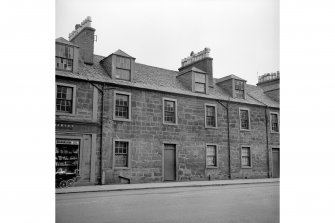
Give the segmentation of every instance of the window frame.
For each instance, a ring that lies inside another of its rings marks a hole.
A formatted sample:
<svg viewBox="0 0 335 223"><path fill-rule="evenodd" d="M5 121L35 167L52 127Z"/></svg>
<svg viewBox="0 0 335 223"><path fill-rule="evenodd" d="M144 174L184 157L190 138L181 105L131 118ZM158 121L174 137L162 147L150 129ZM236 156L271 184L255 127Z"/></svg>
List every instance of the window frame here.
<svg viewBox="0 0 335 223"><path fill-rule="evenodd" d="M57 49L57 45L66 47L71 48L73 53L72 54L73 59L72 57L72 59L64 57L58 56L57 57L57 52L55 52L56 56L55 54L55 59L58 58L67 60L71 60L72 61L72 65L71 70L69 70L57 68L57 66L54 68L59 71L73 72L74 68L74 53L75 55L74 51L75 51L74 47L69 45L58 43L56 43L56 51ZM56 62L57 64L57 61Z"/></svg>
<svg viewBox="0 0 335 223"><path fill-rule="evenodd" d="M241 107L239 109L239 119L240 127L240 131L251 131L251 119L250 121L251 117L250 110L249 108ZM241 113L242 110L247 111L248 111L248 129L246 129L242 128Z"/></svg>
<svg viewBox="0 0 335 223"><path fill-rule="evenodd" d="M280 132L279 119L279 113L277 112L269 112L270 116L270 125L271 133L279 134L278 133ZM272 117L271 116L272 114L277 115L277 121L278 131L273 131L272 126Z"/></svg>
<svg viewBox="0 0 335 223"><path fill-rule="evenodd" d="M196 71L194 74L194 92L199 93L205 94L207 93L206 90L206 86L207 78L206 74L202 73L197 73ZM198 74L203 75L205 80L203 84L203 82L196 81L196 75ZM204 85L204 89L203 93L202 91L197 91L196 88L196 84L199 84Z"/></svg>
<svg viewBox="0 0 335 223"><path fill-rule="evenodd" d="M131 58L126 57L118 55L116 55L115 64L115 79L120 80L126 81L131 81L132 79L132 71L131 73L132 67L132 63ZM128 70L129 72L129 80L128 79L124 79L116 77L116 74L117 70ZM129 61L129 69L119 66L118 65L118 61L117 63L118 58L123 59L128 59Z"/></svg>
<svg viewBox="0 0 335 223"><path fill-rule="evenodd" d="M163 124L168 125L178 125L177 104L177 99L175 99L163 97L162 102L163 100L163 104L162 108L163 107L162 111L163 117ZM175 102L175 123L166 122L165 119L165 101L171 101Z"/></svg>
<svg viewBox="0 0 335 223"><path fill-rule="evenodd" d="M131 140L127 139L113 139L112 152L112 168L115 169L130 169L131 167L130 157L131 153L130 154L131 150ZM116 167L115 164L115 146L116 142L127 142L128 144L127 162L127 167Z"/></svg>
<svg viewBox="0 0 335 223"><path fill-rule="evenodd" d="M245 88L245 81L239 80L234 79L233 84L234 93L234 97L240 99L245 99L245 93L246 95ZM242 90L236 89L237 83L237 82L241 82L243 86L243 94L243 98L239 97L237 97L237 91L242 91Z"/></svg>
<svg viewBox="0 0 335 223"><path fill-rule="evenodd" d="M75 115L76 107L76 85L63 83L61 82L56 82L55 95L55 107L56 115L64 115L73 116ZM69 87L73 88L72 93L72 112L70 113L59 111L57 111L57 105L56 107L57 99L57 88L58 86Z"/></svg>
<svg viewBox="0 0 335 223"><path fill-rule="evenodd" d="M132 114L131 112L132 110L131 103L131 93L122 91L114 90L113 95L113 120L118 121L129 121L130 123ZM123 118L117 117L115 113L116 109L116 96L117 94L126 95L127 95L129 100L128 111L128 118Z"/></svg>
<svg viewBox="0 0 335 223"><path fill-rule="evenodd" d="M212 129L216 129L218 128L217 115L217 106L216 104L212 104L206 103L204 104L205 110L205 128ZM214 107L215 117L214 115L215 121L215 126L208 126L207 123L207 106L210 107Z"/></svg>
<svg viewBox="0 0 335 223"><path fill-rule="evenodd" d="M252 162L253 161L252 156L252 149L250 145L241 145L240 148L240 158L241 168L244 169L251 169L253 167ZM249 148L249 155L250 165L248 166L244 166L242 162L242 152L243 148Z"/></svg>
<svg viewBox="0 0 335 223"><path fill-rule="evenodd" d="M205 160L206 168L209 169L215 169L219 168L218 161L218 144L206 143L205 152ZM208 166L207 163L207 156L208 146L214 146L215 148L215 159L216 165L214 166Z"/></svg>

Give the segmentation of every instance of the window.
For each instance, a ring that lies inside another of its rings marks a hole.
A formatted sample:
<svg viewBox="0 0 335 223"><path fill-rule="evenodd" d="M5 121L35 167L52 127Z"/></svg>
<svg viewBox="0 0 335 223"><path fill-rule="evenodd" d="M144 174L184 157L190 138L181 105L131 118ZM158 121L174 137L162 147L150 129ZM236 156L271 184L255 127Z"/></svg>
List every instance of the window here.
<svg viewBox="0 0 335 223"><path fill-rule="evenodd" d="M115 140L114 143L114 167L117 168L128 168L129 166L129 141L119 140Z"/></svg>
<svg viewBox="0 0 335 223"><path fill-rule="evenodd" d="M235 96L238 98L244 99L244 83L243 81L235 80Z"/></svg>
<svg viewBox="0 0 335 223"><path fill-rule="evenodd" d="M73 57L74 51L73 47L68 46L59 44L56 44L56 69L60 70L73 71Z"/></svg>
<svg viewBox="0 0 335 223"><path fill-rule="evenodd" d="M205 74L197 73L195 73L195 92L205 93L206 85L206 78Z"/></svg>
<svg viewBox="0 0 335 223"><path fill-rule="evenodd" d="M215 123L217 122L216 119L217 114L216 113L216 107L215 105L211 105L205 104L205 128L215 128L217 124Z"/></svg>
<svg viewBox="0 0 335 223"><path fill-rule="evenodd" d="M173 99L171 99L163 98L163 114L164 118L163 120L163 124L177 124L177 115L176 106L177 100Z"/></svg>
<svg viewBox="0 0 335 223"><path fill-rule="evenodd" d="M118 79L130 81L131 65L131 60L129 58L119 57L119 55L116 59L116 78Z"/></svg>
<svg viewBox="0 0 335 223"><path fill-rule="evenodd" d="M278 118L278 114L276 113L270 113L271 119L270 118L271 127L271 131L274 132L279 132Z"/></svg>
<svg viewBox="0 0 335 223"><path fill-rule="evenodd" d="M114 120L126 121L130 121L131 119L131 113L130 115L131 107L131 94L126 92L122 92L116 91L114 93Z"/></svg>
<svg viewBox="0 0 335 223"><path fill-rule="evenodd" d="M242 147L241 150L241 164L242 168L245 167L251 167L251 158L250 147Z"/></svg>
<svg viewBox="0 0 335 223"><path fill-rule="evenodd" d="M75 95L75 87L74 85L62 84L57 84L56 89L56 112L63 113L73 114L75 109L75 105L74 101Z"/></svg>
<svg viewBox="0 0 335 223"><path fill-rule="evenodd" d="M217 162L217 146L215 145L206 145L206 167L209 168L218 167Z"/></svg>
<svg viewBox="0 0 335 223"><path fill-rule="evenodd" d="M249 130L250 128L250 122L249 113L249 109L240 109L240 129L243 130Z"/></svg>

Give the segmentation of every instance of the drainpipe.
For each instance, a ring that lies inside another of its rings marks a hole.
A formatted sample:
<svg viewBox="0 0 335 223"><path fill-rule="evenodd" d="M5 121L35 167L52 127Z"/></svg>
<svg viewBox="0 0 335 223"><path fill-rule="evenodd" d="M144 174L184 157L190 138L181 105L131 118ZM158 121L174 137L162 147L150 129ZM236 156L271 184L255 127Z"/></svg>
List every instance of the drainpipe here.
<svg viewBox="0 0 335 223"><path fill-rule="evenodd" d="M266 106L265 109L265 114L266 130L266 142L267 148L268 160L267 158L268 162L268 178L270 178L271 177L270 172L270 157L269 146L268 131L268 117L267 112L268 114L267 110L268 106Z"/></svg>
<svg viewBox="0 0 335 223"><path fill-rule="evenodd" d="M226 110L227 116L227 123L228 127L227 131L228 149L228 178L231 179L231 156L230 139L230 129L229 112L229 102L227 102L227 105L225 105L220 101L218 101L219 104L223 106Z"/></svg>
<svg viewBox="0 0 335 223"><path fill-rule="evenodd" d="M103 167L103 158L102 160L103 154L103 116L104 112L103 114L104 108L104 92L105 84L103 84L101 92L102 97L101 101L102 99L101 106L101 129L100 146L100 161L101 159L100 172L101 176L100 183L102 185L104 184Z"/></svg>

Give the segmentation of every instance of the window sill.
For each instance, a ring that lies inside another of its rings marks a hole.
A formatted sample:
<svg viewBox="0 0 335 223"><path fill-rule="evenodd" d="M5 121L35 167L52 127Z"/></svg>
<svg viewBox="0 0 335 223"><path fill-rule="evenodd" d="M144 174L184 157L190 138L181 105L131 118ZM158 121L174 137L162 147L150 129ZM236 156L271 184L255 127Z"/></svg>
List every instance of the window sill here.
<svg viewBox="0 0 335 223"><path fill-rule="evenodd" d="M241 166L242 169L251 169L253 167L251 166Z"/></svg>
<svg viewBox="0 0 335 223"><path fill-rule="evenodd" d="M206 166L207 169L218 169L218 166Z"/></svg>
<svg viewBox="0 0 335 223"><path fill-rule="evenodd" d="M279 132L271 131L271 133L275 134L279 134Z"/></svg>
<svg viewBox="0 0 335 223"><path fill-rule="evenodd" d="M113 121L120 121L127 122L131 122L131 119L128 119L116 118L114 116Z"/></svg>
<svg viewBox="0 0 335 223"><path fill-rule="evenodd" d="M163 122L163 125L170 125L175 126L179 124L175 123L169 123Z"/></svg>
<svg viewBox="0 0 335 223"><path fill-rule="evenodd" d="M245 132L249 132L253 130L249 129L241 129L240 127L240 131Z"/></svg>
<svg viewBox="0 0 335 223"><path fill-rule="evenodd" d="M57 112L56 110L56 115L69 116L75 116L75 114L73 113L69 113Z"/></svg>
<svg viewBox="0 0 335 223"><path fill-rule="evenodd" d="M205 129L218 129L218 127L205 126Z"/></svg>

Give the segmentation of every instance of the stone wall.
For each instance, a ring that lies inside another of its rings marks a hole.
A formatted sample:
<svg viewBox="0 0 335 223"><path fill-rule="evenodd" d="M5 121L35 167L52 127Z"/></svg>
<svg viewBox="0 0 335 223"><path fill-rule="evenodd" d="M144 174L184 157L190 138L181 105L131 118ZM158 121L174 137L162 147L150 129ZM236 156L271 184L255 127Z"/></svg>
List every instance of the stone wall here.
<svg viewBox="0 0 335 223"><path fill-rule="evenodd" d="M228 147L226 110L219 104L212 100L150 91L126 88L118 88L117 90L131 93L132 115L130 122L124 121L113 121L113 91L106 93L105 102L105 121L103 132L103 165L106 183L119 183L119 175L130 178L132 183L153 182L162 181L162 156L164 143L172 143L177 145L177 181L199 180L218 179L228 179ZM265 111L264 107L236 104L230 104L230 110L231 162L233 178L261 178L268 177L269 169L269 156L266 142ZM130 140L130 168L124 169L113 169L113 139L125 139ZM163 97L177 99L178 125L163 125ZM205 129L205 103L217 104L218 129ZM206 168L206 144L218 144L218 168ZM251 127L250 131L241 131L239 120L239 107L246 107L250 109ZM241 145L251 146L252 168L248 169L241 168ZM280 142L276 135L268 139L274 141L269 144L276 144Z"/></svg>

